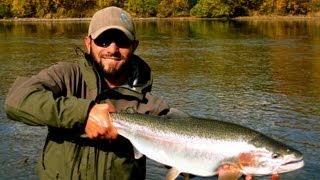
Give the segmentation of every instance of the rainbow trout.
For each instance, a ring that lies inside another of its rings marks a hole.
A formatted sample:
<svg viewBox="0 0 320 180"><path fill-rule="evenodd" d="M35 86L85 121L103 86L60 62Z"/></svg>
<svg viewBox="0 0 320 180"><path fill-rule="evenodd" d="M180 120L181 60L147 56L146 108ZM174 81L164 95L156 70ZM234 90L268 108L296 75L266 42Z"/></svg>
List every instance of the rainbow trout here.
<svg viewBox="0 0 320 180"><path fill-rule="evenodd" d="M174 179L181 173L185 173L200 176L211 176L218 175L220 179L237 179L243 175L250 177L255 176L274 175L295 170L303 167L304 163L302 153L297 150L254 130L232 123L189 116L156 116L140 114L123 113L111 113L112 120L120 135L128 139L133 145L135 149L135 157L139 158L144 155L153 160L165 165L172 167L168 172L167 179Z"/></svg>

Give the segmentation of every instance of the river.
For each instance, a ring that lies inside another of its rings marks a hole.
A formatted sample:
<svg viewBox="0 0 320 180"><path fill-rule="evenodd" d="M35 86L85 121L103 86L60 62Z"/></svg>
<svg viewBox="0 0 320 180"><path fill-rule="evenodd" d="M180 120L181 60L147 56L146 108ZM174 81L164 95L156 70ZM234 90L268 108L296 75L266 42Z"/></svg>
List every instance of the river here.
<svg viewBox="0 0 320 180"><path fill-rule="evenodd" d="M305 160L305 167L293 172L282 174L280 179L318 179L320 175L320 25L319 19L271 20L232 20L228 21L207 19L136 19L137 37L141 41L136 53L147 61L153 70L154 80L153 93L165 97L170 105L196 116L212 118L237 123L255 129L281 141L303 152ZM64 21L20 21L14 22L0 21L0 78L0 179L36 179L34 168L42 148L46 132L45 127L33 127L10 120L6 116L3 109L4 99L12 83L17 76L29 76L59 61L77 61L80 57L75 52L76 46L84 49L83 38L86 34L89 21ZM166 170L163 166L148 159L147 164L147 179L164 179ZM270 179L270 176L256 178L259 179ZM210 179L197 177L193 179Z"/></svg>

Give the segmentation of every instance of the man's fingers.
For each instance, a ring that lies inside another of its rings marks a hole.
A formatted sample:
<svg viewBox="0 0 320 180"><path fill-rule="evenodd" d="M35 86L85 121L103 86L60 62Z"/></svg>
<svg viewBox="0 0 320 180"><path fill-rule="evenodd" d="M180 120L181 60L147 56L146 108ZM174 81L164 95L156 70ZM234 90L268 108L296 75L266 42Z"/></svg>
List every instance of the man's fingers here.
<svg viewBox="0 0 320 180"><path fill-rule="evenodd" d="M86 132L89 138L105 138L111 140L117 138L118 133L117 132L116 128L113 126L111 117L110 116L109 112L116 112L116 111L113 106L106 104L95 104L91 109L88 115L87 123L85 128L85 132Z"/></svg>
<svg viewBox="0 0 320 180"><path fill-rule="evenodd" d="M116 109L111 105L107 105L109 106L108 109L109 112L114 113L116 112Z"/></svg>
<svg viewBox="0 0 320 180"><path fill-rule="evenodd" d="M85 128L85 131L88 137L88 138L92 139L97 137L98 135L97 131L95 130L99 127L95 124L93 123L88 122L90 123L87 122L87 124Z"/></svg>

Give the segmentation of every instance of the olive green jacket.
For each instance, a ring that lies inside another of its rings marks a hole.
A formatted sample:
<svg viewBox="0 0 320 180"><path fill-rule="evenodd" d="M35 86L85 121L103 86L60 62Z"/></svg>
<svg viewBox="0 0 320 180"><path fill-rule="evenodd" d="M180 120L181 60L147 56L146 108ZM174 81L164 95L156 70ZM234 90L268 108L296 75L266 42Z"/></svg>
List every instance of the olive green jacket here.
<svg viewBox="0 0 320 180"><path fill-rule="evenodd" d="M106 88L102 92L104 84L94 65L89 55L85 54L85 58L79 63L62 62L40 72L30 78L23 77L17 78L8 93L5 104L5 110L9 118L15 120L23 122L30 125L48 126L48 133L41 157L37 167L37 173L40 179L117 179L145 179L145 157L138 160L134 159L132 146L130 142L122 137L110 142L105 140L92 140L79 137L83 134L89 109L95 103L102 103L107 102L112 104L116 108L117 112L121 112L131 108L135 109L138 113L143 113L157 115L165 114L168 110L168 106L163 99L151 94L152 78L149 66L137 56L134 55L131 60L132 70L129 72L132 74L126 83L122 86L111 89Z"/></svg>

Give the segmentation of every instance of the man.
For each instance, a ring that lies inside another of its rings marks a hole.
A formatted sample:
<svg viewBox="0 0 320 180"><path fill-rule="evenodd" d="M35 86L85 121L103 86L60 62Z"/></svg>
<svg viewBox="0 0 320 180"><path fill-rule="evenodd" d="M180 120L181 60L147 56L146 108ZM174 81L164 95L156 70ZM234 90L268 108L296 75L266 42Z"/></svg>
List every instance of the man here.
<svg viewBox="0 0 320 180"><path fill-rule="evenodd" d="M117 130L112 126L112 122L109 118L109 112L124 112L129 108L134 109L139 113L158 115L166 114L169 108L163 99L151 94L152 78L149 66L134 53L139 43L135 35L135 27L131 16L122 9L115 7L108 7L95 13L90 22L88 33L84 40L87 50L85 57L79 64L63 62L44 70L30 78L18 78L14 83L7 96L5 108L8 117L14 120L20 121L30 125L48 126L48 133L41 157L37 167L37 173L40 179L145 179L145 158L134 160L133 149L129 141L117 135ZM82 138L85 132L88 138Z"/></svg>

